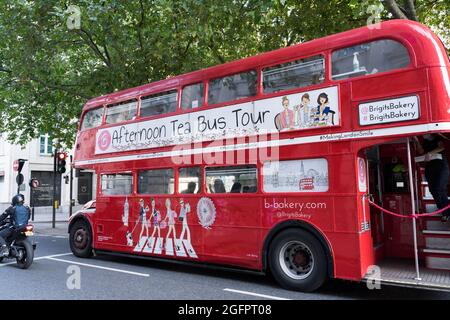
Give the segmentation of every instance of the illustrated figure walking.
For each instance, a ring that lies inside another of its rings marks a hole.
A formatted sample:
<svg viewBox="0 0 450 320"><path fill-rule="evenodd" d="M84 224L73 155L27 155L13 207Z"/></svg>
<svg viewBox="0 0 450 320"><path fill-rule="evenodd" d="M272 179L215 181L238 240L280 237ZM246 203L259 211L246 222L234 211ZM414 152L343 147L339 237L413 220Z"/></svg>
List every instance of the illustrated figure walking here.
<svg viewBox="0 0 450 320"><path fill-rule="evenodd" d="M151 216L153 227L153 231L151 237L154 237L156 230L158 233L158 238L162 237L161 236L160 232L160 226L161 216L160 212L156 209L155 199L153 197L151 200L151 208L152 206L151 212Z"/></svg>
<svg viewBox="0 0 450 320"><path fill-rule="evenodd" d="M190 206L187 202L185 205L183 198L179 200L180 206L180 210L179 219L182 223L182 230L180 236L180 240L184 240L184 236L186 233L186 241L191 242L190 230L188 224L187 220L187 216L190 211Z"/></svg>
<svg viewBox="0 0 450 320"><path fill-rule="evenodd" d="M167 211L166 216L164 220L165 221L167 222L169 228L166 237L166 241L170 236L172 233L174 240L176 240L175 217L176 218L177 215L175 211L171 209L171 204L170 199L166 199L166 209Z"/></svg>
<svg viewBox="0 0 450 320"><path fill-rule="evenodd" d="M143 199L140 199L139 202L140 207L139 218L138 223L137 221L136 225L140 223L141 223L141 231L139 237L139 239L141 239L145 228L146 232L146 236L148 237L149 233L147 220L146 218L146 214L149 210L149 206L145 207L145 204Z"/></svg>

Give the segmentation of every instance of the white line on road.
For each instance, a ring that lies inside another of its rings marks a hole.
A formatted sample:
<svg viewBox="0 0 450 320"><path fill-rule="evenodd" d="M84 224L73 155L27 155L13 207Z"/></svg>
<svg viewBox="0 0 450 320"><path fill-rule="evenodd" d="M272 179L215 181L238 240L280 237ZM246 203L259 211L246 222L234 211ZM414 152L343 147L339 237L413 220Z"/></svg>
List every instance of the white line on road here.
<svg viewBox="0 0 450 320"><path fill-rule="evenodd" d="M225 291L237 293L259 297L275 300L291 300L291 299L279 297L267 295L261 294L245 291L238 290L226 288L222 290L224 290Z"/></svg>
<svg viewBox="0 0 450 320"><path fill-rule="evenodd" d="M37 260L48 259L50 258L63 256L72 255L72 253L61 253L63 254L58 254L43 256L34 258L33 260L35 261ZM11 262L0 264L0 267L4 267L4 266L16 264L16 261L12 262Z"/></svg>
<svg viewBox="0 0 450 320"><path fill-rule="evenodd" d="M47 259L50 260L62 262L72 264L88 267L100 269L117 272L129 274L139 276L145 277L149 277L150 275L149 274L134 272L126 270L119 269L106 267L95 265L77 262L75 261L65 260L52 257L48 257Z"/></svg>

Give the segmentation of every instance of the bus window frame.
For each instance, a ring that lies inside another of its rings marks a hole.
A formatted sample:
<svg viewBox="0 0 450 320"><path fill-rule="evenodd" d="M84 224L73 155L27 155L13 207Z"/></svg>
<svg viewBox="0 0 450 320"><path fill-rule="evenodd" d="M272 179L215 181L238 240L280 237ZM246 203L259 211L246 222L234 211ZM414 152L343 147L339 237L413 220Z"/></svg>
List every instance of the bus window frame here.
<svg viewBox="0 0 450 320"><path fill-rule="evenodd" d="M83 112L81 119L79 123L78 130L80 132L85 132L89 130L97 129L104 126L105 118L105 106L104 104L100 104L102 105L95 106ZM102 109L102 118L101 123L99 126L88 128L82 129L82 125L84 120L87 113L97 109Z"/></svg>
<svg viewBox="0 0 450 320"><path fill-rule="evenodd" d="M278 60L274 63L272 62L268 64L264 64L260 66L260 75L261 77L260 84L261 96L268 97L280 95L286 95L298 92L303 92L306 87L309 90L315 90L326 84L329 79L330 79L327 74L328 65L327 60L329 60L327 52L329 50L323 50L325 51L320 51L314 54L310 54L306 56L300 56L295 58L283 59ZM287 63L310 58L314 57L317 56L323 56L323 81L317 84L309 85L307 86L294 88L286 90L282 90L277 92L264 93L263 80L263 69L268 68Z"/></svg>
<svg viewBox="0 0 450 320"><path fill-rule="evenodd" d="M203 165L203 193L209 197L236 197L261 196L260 182L262 177L260 173L261 172L259 166L259 160L258 163L235 164L225 164ZM212 193L207 191L206 176L206 168L225 167L232 167L247 166L251 165L255 166L256 171L257 183L256 182L257 191L250 193L242 193L244 192L236 193L227 192L223 193Z"/></svg>
<svg viewBox="0 0 450 320"><path fill-rule="evenodd" d="M191 164L189 165L181 165L174 167L176 172L176 192L173 194L182 197L192 197L201 196L205 194L207 194L205 189L206 185L204 181L205 176L205 165L197 164ZM179 170L185 168L192 168L195 167L199 167L200 169L200 179L201 179L199 188L197 193L190 194L188 193L184 194L183 195L179 189Z"/></svg>
<svg viewBox="0 0 450 320"><path fill-rule="evenodd" d="M116 126L120 124L125 124L133 122L134 120L138 119L138 112L140 112L140 100L137 98L131 98L131 99L112 102L110 102L104 105L104 109L102 121L102 126L106 127L111 125ZM136 112L134 118L128 120L112 123L106 123L108 108L110 108L124 104L127 102L136 102Z"/></svg>
<svg viewBox="0 0 450 320"><path fill-rule="evenodd" d="M135 171L131 170L132 171L106 171L98 172L97 175L97 196L105 198L106 197L123 197L134 196L136 195L135 188L136 186ZM114 174L131 174L132 180L131 179L132 184L131 193L126 195L127 194L115 195L105 195L102 188L101 183L101 177L104 175L111 175Z"/></svg>
<svg viewBox="0 0 450 320"><path fill-rule="evenodd" d="M206 95L205 88L205 81L201 80L199 81L194 82L190 83L187 83L180 86L179 95L179 109L177 109L180 113L184 111L193 111L201 109L206 105L206 98L205 93ZM181 101L183 93L184 88L195 85L200 85L198 84L203 84L203 97L198 107L194 108L183 109L182 106L182 101Z"/></svg>
<svg viewBox="0 0 450 320"><path fill-rule="evenodd" d="M324 159L327 161L328 181L328 187L327 191L319 192L266 192L264 189L264 163L269 161L261 162L261 193L266 196L277 196L279 197L283 195L298 197L324 196L328 197L335 193L332 190L332 170L330 170L330 163L329 154L321 156L313 156L301 158L295 157L286 157L281 160L276 160L280 162L282 161L303 160L307 160Z"/></svg>
<svg viewBox="0 0 450 320"><path fill-rule="evenodd" d="M261 95L258 89L259 89L260 83L259 79L260 75L260 66L254 66L256 67L248 68L244 69L244 70L227 73L223 75L214 77L207 77L206 81L208 85L206 95L206 101L207 99L206 106L213 108L217 108L232 105L245 103L254 100L258 100ZM212 104L209 104L208 99L209 101L209 85L211 81L218 79L224 78L235 75L252 72L250 71L256 71L256 76L257 81L256 86L256 91L254 96L247 97L220 102Z"/></svg>
<svg viewBox="0 0 450 320"><path fill-rule="evenodd" d="M145 166L134 170L136 181L135 179L136 191L135 195L142 197L151 196L158 197L175 196L179 193L177 193L178 170L178 166L168 167L167 166L161 167L151 167ZM139 193L138 185L139 181L139 172L143 171L160 170L166 170L168 169L173 171L174 187L174 192L172 193L160 194L155 194L151 193L147 194Z"/></svg>
<svg viewBox="0 0 450 320"><path fill-rule="evenodd" d="M181 87L177 85L178 86L165 88L164 90L157 90L153 92L152 91L137 95L137 98L139 102L138 107L138 115L135 120L146 120L144 121L162 118L180 114L179 112L181 107L180 95ZM146 116L145 117L141 116L141 113L142 99L148 97L162 93L167 92L174 91L176 90L177 92L177 102L176 106L175 111L170 112L161 114ZM131 123L133 121L131 121L127 123Z"/></svg>
<svg viewBox="0 0 450 320"><path fill-rule="evenodd" d="M363 79L370 79L377 76L383 76L402 72L410 70L417 68L417 58L413 49L409 42L402 38L398 38L394 36L383 36L374 38L369 41L359 42L353 42L344 46L335 47L335 48L327 50L329 58L328 61L328 75L330 82L337 84L346 82L351 81L355 81ZM332 56L333 52L343 49L372 42L380 41L382 40L391 40L401 44L406 50L408 54L410 61L408 65L404 67L376 73L373 74L363 75L341 79L332 79Z"/></svg>

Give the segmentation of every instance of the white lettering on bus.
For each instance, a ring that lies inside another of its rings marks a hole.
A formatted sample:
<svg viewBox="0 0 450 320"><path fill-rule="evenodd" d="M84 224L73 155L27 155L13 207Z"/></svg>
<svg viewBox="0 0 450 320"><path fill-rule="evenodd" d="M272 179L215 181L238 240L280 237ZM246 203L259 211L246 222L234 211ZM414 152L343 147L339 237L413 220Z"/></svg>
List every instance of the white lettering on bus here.
<svg viewBox="0 0 450 320"><path fill-rule="evenodd" d="M265 198L264 203L265 210L266 209L295 209L301 212L305 209L326 209L327 207L326 203L322 202L305 202L289 201L285 198L284 197L283 201L277 201L273 198L272 202L268 202Z"/></svg>

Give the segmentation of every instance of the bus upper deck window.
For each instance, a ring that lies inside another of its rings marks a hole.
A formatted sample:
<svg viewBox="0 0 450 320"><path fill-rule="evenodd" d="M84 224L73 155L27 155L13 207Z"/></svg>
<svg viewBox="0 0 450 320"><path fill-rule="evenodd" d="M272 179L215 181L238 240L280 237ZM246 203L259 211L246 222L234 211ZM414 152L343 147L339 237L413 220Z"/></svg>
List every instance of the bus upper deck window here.
<svg viewBox="0 0 450 320"><path fill-rule="evenodd" d="M157 115L164 114L176 111L177 103L177 96L178 94L176 89L171 91L165 92L141 98L141 105L140 116L145 117Z"/></svg>
<svg viewBox="0 0 450 320"><path fill-rule="evenodd" d="M324 78L324 57L320 55L289 62L273 66L263 69L263 81L264 93L270 93L313 85L323 82Z"/></svg>
<svg viewBox="0 0 450 320"><path fill-rule="evenodd" d="M203 102L204 94L204 84L202 83L192 84L194 85L185 86L182 91L181 106L182 110L194 109L198 107L202 106Z"/></svg>
<svg viewBox="0 0 450 320"><path fill-rule="evenodd" d="M84 116L81 128L81 130L93 128L100 126L102 122L103 110L103 108L99 108L88 111Z"/></svg>
<svg viewBox="0 0 450 320"><path fill-rule="evenodd" d="M339 80L354 77L373 74L406 67L410 64L410 60L407 49L400 43L396 41L387 39L385 40L379 40L342 49L332 52L332 79Z"/></svg>
<svg viewBox="0 0 450 320"><path fill-rule="evenodd" d="M208 97L208 103L213 104L235 100L254 96L256 95L257 83L257 73L254 69L250 71L241 73L223 77L212 80L209 82Z"/></svg>
<svg viewBox="0 0 450 320"><path fill-rule="evenodd" d="M105 174L101 175L101 187L103 195L128 195L132 193L132 173L121 173L119 174Z"/></svg>
<svg viewBox="0 0 450 320"><path fill-rule="evenodd" d="M106 117L106 123L109 124L117 123L130 120L135 119L137 111L137 100L125 102L107 106Z"/></svg>

